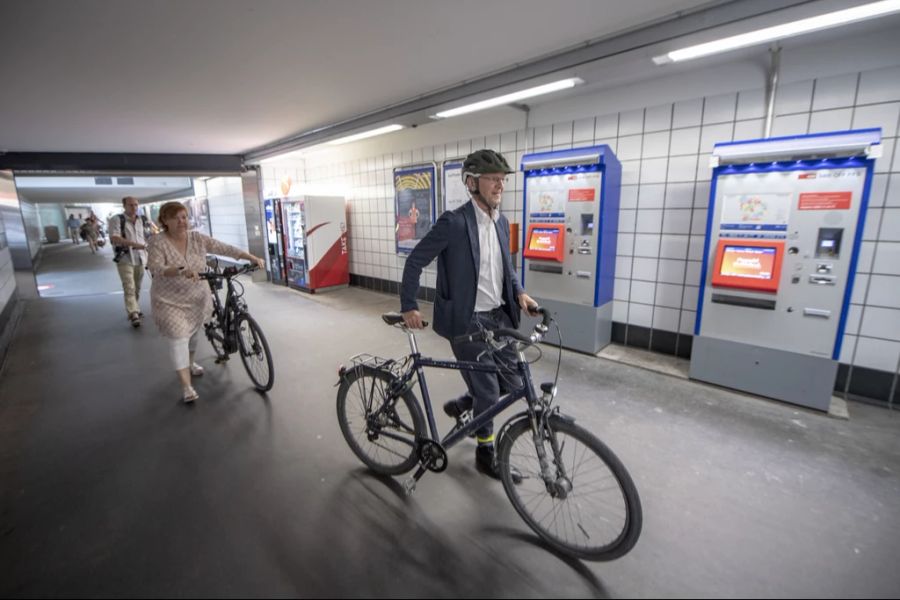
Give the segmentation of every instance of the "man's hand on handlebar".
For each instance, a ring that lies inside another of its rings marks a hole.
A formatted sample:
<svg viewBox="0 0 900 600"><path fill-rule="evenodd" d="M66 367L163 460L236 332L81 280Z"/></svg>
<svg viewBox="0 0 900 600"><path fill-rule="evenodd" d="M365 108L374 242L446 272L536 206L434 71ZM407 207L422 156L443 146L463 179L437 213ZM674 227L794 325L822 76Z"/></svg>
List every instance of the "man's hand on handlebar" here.
<svg viewBox="0 0 900 600"><path fill-rule="evenodd" d="M536 311L539 307L537 302L531 298L528 294L524 292L518 296L518 301L520 308L528 314L528 315L533 317L540 316L540 313Z"/></svg>
<svg viewBox="0 0 900 600"><path fill-rule="evenodd" d="M418 310L414 309L412 310L401 313L403 317L406 327L413 329L424 329L424 325L421 314Z"/></svg>

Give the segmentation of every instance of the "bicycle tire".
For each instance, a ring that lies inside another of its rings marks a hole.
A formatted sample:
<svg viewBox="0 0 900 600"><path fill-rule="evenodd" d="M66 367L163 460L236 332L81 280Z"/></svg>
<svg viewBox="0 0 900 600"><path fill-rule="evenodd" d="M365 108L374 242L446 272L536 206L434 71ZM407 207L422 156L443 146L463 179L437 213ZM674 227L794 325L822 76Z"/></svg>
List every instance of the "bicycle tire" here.
<svg viewBox="0 0 900 600"><path fill-rule="evenodd" d="M409 471L418 464L417 440L425 436L425 424L418 401L412 391L408 390L398 398L392 409L384 410L389 388L396 378L392 373L372 367L358 366L343 375L337 394L337 416L342 434L353 452L370 470L383 475L398 475ZM402 406L407 414L399 414L398 405ZM374 425L377 431L370 431L370 425ZM393 462L387 462L393 456Z"/></svg>
<svg viewBox="0 0 900 600"><path fill-rule="evenodd" d="M551 415L541 439L552 467L561 476L551 438L556 438L567 478L557 480L572 483L564 498L552 493L542 477L530 420L526 419L514 424L502 438L498 450L498 463L505 492L521 517L545 542L560 552L579 559L606 561L618 558L630 551L638 540L642 526L642 511L639 496L633 481L622 463L608 447L591 433L571 421L556 415ZM514 469L521 478L519 484L513 481Z"/></svg>
<svg viewBox="0 0 900 600"><path fill-rule="evenodd" d="M266 339L261 329L254 319L249 314L241 314L234 325L237 335L240 355L246 371L257 390L264 392L271 390L274 383L274 367L270 349Z"/></svg>

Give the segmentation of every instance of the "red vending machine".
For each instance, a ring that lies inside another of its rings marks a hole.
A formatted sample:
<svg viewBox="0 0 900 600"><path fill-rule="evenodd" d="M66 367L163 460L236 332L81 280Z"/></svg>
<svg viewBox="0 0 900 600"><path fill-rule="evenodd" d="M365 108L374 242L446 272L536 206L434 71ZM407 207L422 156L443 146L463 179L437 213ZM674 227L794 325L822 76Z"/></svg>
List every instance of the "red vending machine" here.
<svg viewBox="0 0 900 600"><path fill-rule="evenodd" d="M312 292L349 285L349 257L347 239L346 206L344 197L316 196L282 200L282 210L285 247L285 270L288 285L297 289Z"/></svg>

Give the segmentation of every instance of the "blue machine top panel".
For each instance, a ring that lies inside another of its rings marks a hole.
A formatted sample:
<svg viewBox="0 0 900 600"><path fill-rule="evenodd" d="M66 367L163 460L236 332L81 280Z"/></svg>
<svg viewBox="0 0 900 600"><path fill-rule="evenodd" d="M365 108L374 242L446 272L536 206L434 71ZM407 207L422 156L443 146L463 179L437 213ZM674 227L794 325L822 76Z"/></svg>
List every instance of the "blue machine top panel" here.
<svg viewBox="0 0 900 600"><path fill-rule="evenodd" d="M820 133L813 134L716 143L713 150L713 157L722 163L743 164L756 160L793 157L802 158L829 156L852 156L869 155L873 146L878 146L881 142L881 128L866 129Z"/></svg>
<svg viewBox="0 0 900 600"><path fill-rule="evenodd" d="M566 167L599 167L608 163L618 164L618 160L608 145L599 145L597 146L558 151L551 151L524 155L520 166L521 170L526 172L545 169L552 169ZM598 170L594 169L583 168L578 170L583 171Z"/></svg>

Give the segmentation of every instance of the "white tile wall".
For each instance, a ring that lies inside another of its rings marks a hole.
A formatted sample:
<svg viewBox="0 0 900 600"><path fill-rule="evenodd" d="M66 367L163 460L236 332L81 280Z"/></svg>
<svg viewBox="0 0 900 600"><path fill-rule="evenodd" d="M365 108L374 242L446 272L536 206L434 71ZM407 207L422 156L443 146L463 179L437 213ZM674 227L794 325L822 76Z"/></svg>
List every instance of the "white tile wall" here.
<svg viewBox="0 0 900 600"><path fill-rule="evenodd" d="M845 130L850 129L853 115L853 110L850 108L841 108L839 109L816 111L811 114L809 125L809 133L815 133Z"/></svg>
<svg viewBox="0 0 900 600"><path fill-rule="evenodd" d="M856 102L860 104L868 104L900 100L900 67L895 66L861 73Z"/></svg>
<svg viewBox="0 0 900 600"><path fill-rule="evenodd" d="M765 107L766 99L764 90L760 89L741 91L738 95L738 99L737 120L743 120L765 117Z"/></svg>
<svg viewBox="0 0 900 600"><path fill-rule="evenodd" d="M725 123L724 122L730 123L735 120L737 97L737 93L733 93L707 98L704 105L703 118L703 124Z"/></svg>
<svg viewBox="0 0 900 600"><path fill-rule="evenodd" d="M812 110L819 111L853 105L859 78L858 74L849 74L824 78L816 80L813 101Z"/></svg>
<svg viewBox="0 0 900 600"><path fill-rule="evenodd" d="M775 107L775 115L785 115L795 113L810 112L812 103L812 96L814 81L809 80L780 86L776 92Z"/></svg>
<svg viewBox="0 0 900 600"><path fill-rule="evenodd" d="M890 372L896 372L898 365L898 357L900 357L900 342L881 339L876 339L865 337L859 337L857 343L855 360L856 364L864 365L869 368L877 369Z"/></svg>
<svg viewBox="0 0 900 600"><path fill-rule="evenodd" d="M673 122L673 128L681 128L701 125L702 120L703 104L703 98L690 100L679 102L674 105Z"/></svg>
<svg viewBox="0 0 900 600"><path fill-rule="evenodd" d="M900 276L900 243L894 242L880 241L876 243L875 256L872 269L873 273L895 275Z"/></svg>
<svg viewBox="0 0 900 600"><path fill-rule="evenodd" d="M693 335L710 188L709 154L715 142L761 138L765 108L765 92L759 88L647 106L618 113L606 113L514 131L486 132L485 137L447 142L416 148L402 148L343 163L305 164L305 179L312 183L345 183L351 173L351 272L399 281L404 260L394 255L392 167L421 159L459 157L486 144L494 145L518 164L523 153L591 144L609 144L624 164L613 315L619 322ZM883 128L885 157L878 160L871 202L841 359L868 368L896 371L900 341L900 160L895 149L900 123L900 66L876 71L838 75L783 85L778 91L773 135L806 133L860 127ZM505 213L512 222L521 222L522 173L518 173L504 196ZM434 285L434 267L430 267L422 281Z"/></svg>

